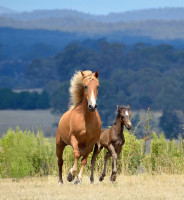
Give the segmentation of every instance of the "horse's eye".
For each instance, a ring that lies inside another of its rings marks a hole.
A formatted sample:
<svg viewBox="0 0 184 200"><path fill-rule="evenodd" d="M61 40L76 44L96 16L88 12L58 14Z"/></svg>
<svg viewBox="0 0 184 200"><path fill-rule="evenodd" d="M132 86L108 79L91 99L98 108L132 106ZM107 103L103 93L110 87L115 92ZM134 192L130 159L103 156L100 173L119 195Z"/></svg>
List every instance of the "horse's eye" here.
<svg viewBox="0 0 184 200"><path fill-rule="evenodd" d="M99 87L101 86L97 86L97 89L101 88Z"/></svg>
<svg viewBox="0 0 184 200"><path fill-rule="evenodd" d="M86 85L83 87L86 89L88 89L88 86Z"/></svg>

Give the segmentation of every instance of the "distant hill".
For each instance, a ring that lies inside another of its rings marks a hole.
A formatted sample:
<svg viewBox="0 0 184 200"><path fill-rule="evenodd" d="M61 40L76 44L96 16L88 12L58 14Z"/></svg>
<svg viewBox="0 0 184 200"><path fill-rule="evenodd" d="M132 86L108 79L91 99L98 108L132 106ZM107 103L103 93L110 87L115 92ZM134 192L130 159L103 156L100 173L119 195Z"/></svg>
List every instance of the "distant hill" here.
<svg viewBox="0 0 184 200"><path fill-rule="evenodd" d="M47 18L36 20L31 20L25 21L13 19L2 17L0 17L0 27L9 27L21 29L36 29L55 30L59 30L63 32L77 33L79 35L85 35L86 37L95 36L103 37L110 36L115 36L114 38L116 39L122 36L122 35L133 36L149 37L153 39L184 39L184 20L177 21L175 20L170 21L166 20L152 20L132 22L128 22L108 23L98 22L91 20L87 20L76 17L54 18Z"/></svg>
<svg viewBox="0 0 184 200"><path fill-rule="evenodd" d="M5 14L15 13L16 12L8 8L1 6L0 7L0 15Z"/></svg>
<svg viewBox="0 0 184 200"><path fill-rule="evenodd" d="M49 18L55 18L72 17L78 17L84 19L94 19L95 17L96 16L92 15L77 11L73 10L66 9L58 10L60 9L55 9L53 10L37 10L30 12L26 12L16 13L6 14L2 16L6 17L25 21L28 20L35 20Z"/></svg>
<svg viewBox="0 0 184 200"><path fill-rule="evenodd" d="M0 27L9 27L21 29L32 29L57 30L64 32L76 33L77 35L81 35L87 37L107 37L113 40L117 41L121 41L122 36L137 37L148 37L152 39L160 40L173 39L184 39L184 8L165 8L161 9L154 9L134 11L122 13L112 13L108 15L104 16L101 15L97 16L84 13L72 10L44 10L29 12L20 13L4 14L0 15Z"/></svg>
<svg viewBox="0 0 184 200"><path fill-rule="evenodd" d="M160 8L158 9L151 9L137 10L120 13L110 13L109 15L102 17L101 16L102 21L107 22L118 22L123 21L128 22L133 21L152 20L184 20L184 8Z"/></svg>
<svg viewBox="0 0 184 200"><path fill-rule="evenodd" d="M0 14L7 14L3 16L10 18L22 20L35 20L47 18L58 18L73 17L77 17L82 19L93 20L101 22L108 22L106 23L113 22L111 23L123 21L126 22L132 21L153 20L184 20L184 8L178 8L168 8L150 9L138 10L130 11L119 13L111 13L107 15L94 15L87 13L80 12L75 10L65 9L59 10L61 9L49 10L37 10L30 12L25 12L17 13L7 12L1 13L0 11Z"/></svg>
<svg viewBox="0 0 184 200"><path fill-rule="evenodd" d="M19 59L30 60L36 57L47 57L53 55L54 55L63 49L67 45L72 42L77 40L78 41L85 39L75 33L56 31L43 30L39 29L33 30L20 29L6 28L0 27L0 61L3 60L12 59L14 60Z"/></svg>

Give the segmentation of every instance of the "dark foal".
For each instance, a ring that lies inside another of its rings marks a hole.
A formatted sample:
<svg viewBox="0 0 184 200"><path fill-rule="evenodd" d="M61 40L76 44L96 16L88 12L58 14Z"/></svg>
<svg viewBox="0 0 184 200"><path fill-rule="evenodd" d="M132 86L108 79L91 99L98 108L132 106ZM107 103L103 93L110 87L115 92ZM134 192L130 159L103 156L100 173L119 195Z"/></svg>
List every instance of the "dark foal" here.
<svg viewBox="0 0 184 200"><path fill-rule="evenodd" d="M103 172L99 180L103 181L104 178L106 173L106 167L108 159L112 156L113 157L112 174L110 179L111 181L115 181L116 180L117 166L117 160L118 156L120 153L125 142L124 133L123 135L124 125L129 131L132 127L132 125L130 120L131 114L130 110L130 106L118 106L117 104L117 113L116 120L114 124L110 129L106 129L101 132L100 139L96 145L93 154L91 162L92 166L90 179L92 184L94 182L94 178L93 174L95 162L97 155L99 154L103 147L105 147L108 151L106 154L105 159Z"/></svg>

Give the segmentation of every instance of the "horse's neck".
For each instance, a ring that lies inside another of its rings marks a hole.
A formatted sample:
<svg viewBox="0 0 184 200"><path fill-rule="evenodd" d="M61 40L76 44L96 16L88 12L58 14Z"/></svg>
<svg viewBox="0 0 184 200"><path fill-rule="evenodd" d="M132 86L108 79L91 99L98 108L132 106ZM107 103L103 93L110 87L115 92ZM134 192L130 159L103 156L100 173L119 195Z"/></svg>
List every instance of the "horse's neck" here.
<svg viewBox="0 0 184 200"><path fill-rule="evenodd" d="M117 136L118 134L121 138L123 135L124 125L118 117L116 120L116 125L115 123L116 129Z"/></svg>

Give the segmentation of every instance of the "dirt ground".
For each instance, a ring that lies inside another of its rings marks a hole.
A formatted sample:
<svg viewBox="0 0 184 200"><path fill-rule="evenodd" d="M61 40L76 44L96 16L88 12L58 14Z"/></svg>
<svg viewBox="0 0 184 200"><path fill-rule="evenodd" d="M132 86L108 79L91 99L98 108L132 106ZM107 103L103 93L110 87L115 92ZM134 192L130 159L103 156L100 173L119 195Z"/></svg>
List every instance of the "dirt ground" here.
<svg viewBox="0 0 184 200"><path fill-rule="evenodd" d="M117 177L117 181L114 183L110 183L108 175L103 182L98 182L98 176L95 176L95 180L94 184L90 184L89 177L85 175L82 183L78 185L74 185L74 183L68 183L64 175L64 184L60 186L57 185L58 178L54 176L42 177L27 178L21 179L0 179L0 200L38 200L42 199L47 200L53 199L70 200L70 199L75 200L120 200L124 199L129 200L184 200L184 175L154 175L154 176L143 174L144 175L126 176L122 175Z"/></svg>

